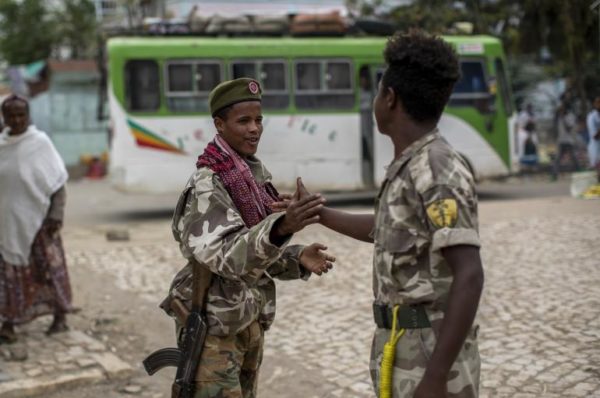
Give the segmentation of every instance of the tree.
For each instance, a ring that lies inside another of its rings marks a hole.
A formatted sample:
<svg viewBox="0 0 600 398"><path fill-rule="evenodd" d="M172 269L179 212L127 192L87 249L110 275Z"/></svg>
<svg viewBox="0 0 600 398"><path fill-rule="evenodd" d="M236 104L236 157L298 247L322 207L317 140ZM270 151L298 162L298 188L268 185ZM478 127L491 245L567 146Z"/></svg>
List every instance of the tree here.
<svg viewBox="0 0 600 398"><path fill-rule="evenodd" d="M86 57L92 54L96 39L97 27L94 4L89 0L63 0L62 8L56 11L55 16L59 44L65 45L69 47L71 51L71 58L75 58Z"/></svg>
<svg viewBox="0 0 600 398"><path fill-rule="evenodd" d="M476 0L464 0L460 2L450 2L446 0L414 0L409 4L395 8L390 15L402 31L415 26L436 34L449 33L455 22L472 22L474 34L490 34L501 38L508 56L512 61L536 62L545 67L547 74L538 76L538 81L532 80L529 76L526 83L522 78L522 83L532 85L547 78L570 77L573 95L581 100L581 111L585 113L586 99L600 82L597 72L598 66L598 18L589 10L590 0L498 0L494 1ZM513 68L513 73L527 68ZM356 0L351 3L360 3Z"/></svg>
<svg viewBox="0 0 600 398"><path fill-rule="evenodd" d="M459 8L448 5L448 1L444 0L418 0L407 6L398 7L392 11L391 16L398 25L398 29L407 30L411 28L420 28L435 34L442 34L447 32L454 22L463 21L467 20L465 11Z"/></svg>
<svg viewBox="0 0 600 398"><path fill-rule="evenodd" d="M521 16L519 27L519 52L523 54L531 53L540 55L540 49L546 49L552 57L550 68L561 76L570 77L573 85L572 89L576 97L580 99L581 107L580 111L585 113L587 106L586 100L592 90L597 88L588 86L585 82L592 82L597 70L598 23L596 17L589 9L590 2L586 0L528 0L524 1L502 0L503 3L519 3Z"/></svg>
<svg viewBox="0 0 600 398"><path fill-rule="evenodd" d="M49 58L56 38L53 25L44 1L34 0L1 0L0 5L0 30L5 36L0 42L0 52L2 56L8 63L13 65L30 63L37 60Z"/></svg>

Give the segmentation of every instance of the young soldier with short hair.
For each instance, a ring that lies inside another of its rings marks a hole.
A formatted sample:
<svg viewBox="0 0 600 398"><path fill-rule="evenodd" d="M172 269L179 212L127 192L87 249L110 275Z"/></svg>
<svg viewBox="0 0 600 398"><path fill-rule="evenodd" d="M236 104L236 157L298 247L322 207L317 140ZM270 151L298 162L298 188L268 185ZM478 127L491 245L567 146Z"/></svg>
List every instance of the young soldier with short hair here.
<svg viewBox="0 0 600 398"><path fill-rule="evenodd" d="M391 138L394 146L394 159L389 167L377 198L375 215L357 215L326 208L320 212L322 224L345 235L364 241L374 242L374 315L377 326L372 344L371 373L378 396L419 398L478 397L480 362L477 344L477 327L473 325L483 285L483 271L480 259L476 196L473 177L466 163L441 135L436 126L460 73L457 57L450 45L439 39L416 31L406 34L397 34L389 40L384 53L387 66L374 101L374 111L379 131ZM382 364L384 346L394 333L400 336L396 343L389 342L396 359L383 361L393 363L393 368ZM380 380L381 374L386 368L390 371L392 380L385 376Z"/></svg>
<svg viewBox="0 0 600 398"><path fill-rule="evenodd" d="M206 298L206 312L208 331L197 372L195 398L256 398L258 372L262 359L264 332L272 324L275 314L275 285L272 278L287 279L307 279L311 272L321 274L331 268L334 258L321 251L327 248L317 243L309 246L288 245L292 234L319 220L318 214L324 202L320 195L281 197L270 183L271 175L255 155L263 131L260 86L254 79L242 78L221 83L211 92L209 100L217 134L198 159L197 168L189 180L179 200L173 221L173 232L183 254L190 262L208 268L212 275ZM176 276L169 296L161 305L170 313L173 298L189 303L192 287L191 263ZM285 204L279 207L275 204L285 198Z"/></svg>

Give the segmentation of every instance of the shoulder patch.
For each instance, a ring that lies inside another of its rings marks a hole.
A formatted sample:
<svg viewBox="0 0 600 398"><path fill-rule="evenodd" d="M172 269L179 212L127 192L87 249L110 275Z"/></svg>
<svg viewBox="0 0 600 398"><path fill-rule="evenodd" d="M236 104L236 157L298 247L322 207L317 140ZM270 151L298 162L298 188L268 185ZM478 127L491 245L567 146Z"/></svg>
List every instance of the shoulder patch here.
<svg viewBox="0 0 600 398"><path fill-rule="evenodd" d="M458 207L455 199L442 199L434 202L427 207L426 211L429 218L433 225L439 228L447 227L452 228L456 224L458 217Z"/></svg>

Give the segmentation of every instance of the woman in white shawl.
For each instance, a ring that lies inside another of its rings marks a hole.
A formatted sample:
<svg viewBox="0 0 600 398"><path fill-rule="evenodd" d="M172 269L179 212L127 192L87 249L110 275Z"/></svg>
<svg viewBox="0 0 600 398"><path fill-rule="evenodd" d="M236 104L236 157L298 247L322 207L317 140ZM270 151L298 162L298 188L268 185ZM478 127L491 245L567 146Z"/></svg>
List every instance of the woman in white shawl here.
<svg viewBox="0 0 600 398"><path fill-rule="evenodd" d="M66 314L71 311L71 291L62 242L59 232L62 225L65 201L65 191L64 186L68 176L63 162L47 135L30 124L28 102L24 99L13 94L3 102L1 108L5 127L0 134L0 321L2 325L0 332L0 342L15 342L17 338L14 327L42 315L53 314L55 318L46 333L50 334L67 330Z"/></svg>

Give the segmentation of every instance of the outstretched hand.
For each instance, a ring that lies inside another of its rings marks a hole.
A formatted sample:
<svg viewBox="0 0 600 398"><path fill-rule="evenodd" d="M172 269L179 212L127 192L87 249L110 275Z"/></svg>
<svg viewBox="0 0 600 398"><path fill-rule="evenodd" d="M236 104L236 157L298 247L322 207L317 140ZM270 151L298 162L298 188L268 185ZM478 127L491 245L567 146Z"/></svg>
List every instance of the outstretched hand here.
<svg viewBox="0 0 600 398"><path fill-rule="evenodd" d="M298 196L300 199L311 195L304 185L302 180L301 177L298 177L297 180L297 188L296 192L298 195Z"/></svg>
<svg viewBox="0 0 600 398"><path fill-rule="evenodd" d="M277 202L280 209L285 207L285 214L278 226L278 232L280 236L285 236L299 231L308 225L318 223L320 219L318 213L322 210L325 200L320 194L303 195L302 192L303 185L300 178L298 178L296 191L288 202Z"/></svg>
<svg viewBox="0 0 600 398"><path fill-rule="evenodd" d="M273 213L285 211L289 205L294 195L290 194L280 194L279 197L279 201L273 202L270 206Z"/></svg>
<svg viewBox="0 0 600 398"><path fill-rule="evenodd" d="M327 250L327 247L319 243L313 243L303 249L300 255L300 263L308 270L320 276L322 273L326 273L333 267L332 263L336 261L335 257L323 252L323 250Z"/></svg>
<svg viewBox="0 0 600 398"><path fill-rule="evenodd" d="M306 188L303 183L301 177L298 177L296 183L296 190L294 194L279 194L279 200L270 204L272 212L278 212L285 211L288 207L291 202L293 198L302 199L311 195Z"/></svg>

